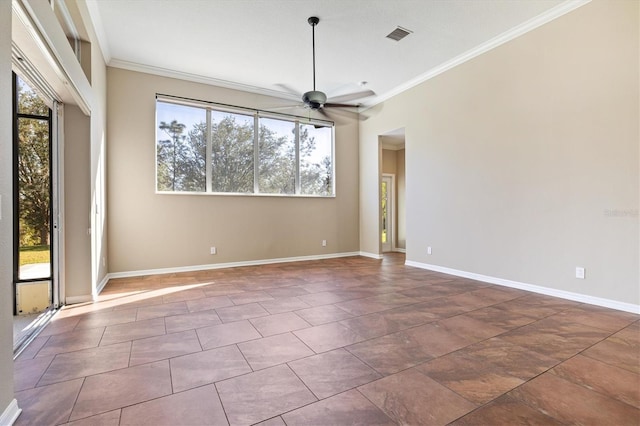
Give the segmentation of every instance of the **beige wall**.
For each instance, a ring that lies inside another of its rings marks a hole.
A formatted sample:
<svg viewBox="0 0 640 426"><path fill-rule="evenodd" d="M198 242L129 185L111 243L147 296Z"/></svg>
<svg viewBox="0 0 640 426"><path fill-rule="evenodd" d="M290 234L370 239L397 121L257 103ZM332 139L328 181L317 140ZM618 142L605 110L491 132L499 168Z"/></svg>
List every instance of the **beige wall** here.
<svg viewBox="0 0 640 426"><path fill-rule="evenodd" d="M0 244L0 415L1 417L14 398L13 361L13 330L12 326L13 306L13 248L12 237L13 233L12 188L12 113L11 96L6 95L12 93L11 74L11 1L0 1L0 93L4 94L0 98Z"/></svg>
<svg viewBox="0 0 640 426"><path fill-rule="evenodd" d="M65 197L64 201L65 217L64 227L65 257L65 293L67 297L75 298L91 294L91 237L89 233L91 216L90 181L90 119L77 106L66 105L64 109L64 127L65 131L64 146L64 177Z"/></svg>
<svg viewBox="0 0 640 426"><path fill-rule="evenodd" d="M372 199L378 188L373 183L378 172L378 135L404 126L406 134L407 220L407 260L637 305L640 301L638 220L639 144L639 3L635 1L595 1L384 102L360 128L361 250L377 252L378 206ZM575 279L575 266L586 267L586 280ZM627 214L619 217L606 214L611 210ZM426 246L433 246L433 255L426 256Z"/></svg>
<svg viewBox="0 0 640 426"><path fill-rule="evenodd" d="M358 251L358 120L343 119L336 123L336 198L275 197L265 196L161 195L155 193L155 94L162 93L247 107L262 108L273 107L278 101L272 98L206 85L108 67L109 98L108 103L108 139L109 269L112 273L302 256L353 252ZM209 255L209 246L217 246L218 255ZM320 246L323 239L327 241L327 247Z"/></svg>

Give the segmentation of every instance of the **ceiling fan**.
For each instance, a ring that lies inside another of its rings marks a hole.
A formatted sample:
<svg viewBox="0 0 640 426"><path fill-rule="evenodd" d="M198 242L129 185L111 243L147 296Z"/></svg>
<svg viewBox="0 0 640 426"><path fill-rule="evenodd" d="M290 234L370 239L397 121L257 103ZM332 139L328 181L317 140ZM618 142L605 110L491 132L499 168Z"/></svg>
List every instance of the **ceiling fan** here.
<svg viewBox="0 0 640 426"><path fill-rule="evenodd" d="M305 92L301 97L305 107L311 110L317 111L324 115L327 115L324 109L337 107L346 108L356 108L360 106L359 104L353 104L345 103L351 101L375 95L375 91L369 90L342 95L328 99L324 92L316 90L315 41L315 27L320 21L318 17L313 16L308 18L308 22L312 28L312 42L313 64L313 90ZM282 84L279 85L290 92L300 96L297 92Z"/></svg>

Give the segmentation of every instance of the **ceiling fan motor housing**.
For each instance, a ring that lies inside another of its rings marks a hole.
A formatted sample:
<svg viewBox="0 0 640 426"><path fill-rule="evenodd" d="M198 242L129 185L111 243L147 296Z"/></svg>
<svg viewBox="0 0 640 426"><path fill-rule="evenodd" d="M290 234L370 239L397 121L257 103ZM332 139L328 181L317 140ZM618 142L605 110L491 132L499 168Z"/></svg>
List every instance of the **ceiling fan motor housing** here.
<svg viewBox="0 0 640 426"><path fill-rule="evenodd" d="M322 91L309 91L303 94L303 102L312 109L315 110L319 109L323 107L327 100L327 96Z"/></svg>

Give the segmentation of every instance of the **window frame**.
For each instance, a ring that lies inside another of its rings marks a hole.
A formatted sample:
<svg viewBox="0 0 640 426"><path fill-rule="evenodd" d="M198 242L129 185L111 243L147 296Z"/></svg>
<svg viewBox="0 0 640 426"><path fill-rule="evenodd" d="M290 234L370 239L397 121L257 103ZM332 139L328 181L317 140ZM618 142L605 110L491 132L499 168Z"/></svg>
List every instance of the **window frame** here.
<svg viewBox="0 0 640 426"><path fill-rule="evenodd" d="M332 121L256 109L170 95L162 94L156 94L155 105L155 140L154 144L155 158L155 194L161 195L251 196L268 197L336 198L336 176L335 123ZM206 124L205 141L206 145L205 158L205 191L191 191L159 190L158 185L158 141L159 136L158 103L164 103L194 108L204 109L206 113ZM253 117L253 192L213 192L213 158L212 115L213 111ZM259 191L259 171L260 167L259 158L259 131L261 118L278 120L293 123L294 127L295 161L295 176L294 193L287 194L277 193L267 193ZM331 128L331 191L330 195L316 194L302 194L300 155L300 125L313 125Z"/></svg>

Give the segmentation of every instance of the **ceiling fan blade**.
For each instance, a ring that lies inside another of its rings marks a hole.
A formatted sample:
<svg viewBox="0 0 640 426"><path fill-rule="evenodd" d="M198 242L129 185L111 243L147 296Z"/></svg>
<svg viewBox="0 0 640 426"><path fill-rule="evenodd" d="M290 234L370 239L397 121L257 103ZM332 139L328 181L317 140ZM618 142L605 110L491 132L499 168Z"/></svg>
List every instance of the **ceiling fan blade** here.
<svg viewBox="0 0 640 426"><path fill-rule="evenodd" d="M269 111L274 111L291 109L300 108L304 108L304 104L299 103L299 104L284 105L271 107L265 107L264 110Z"/></svg>
<svg viewBox="0 0 640 426"><path fill-rule="evenodd" d="M331 99L328 100L332 103L341 104L339 103L349 102L354 100L372 96L376 93L371 90L367 90L365 91L357 92L343 95L329 98Z"/></svg>
<svg viewBox="0 0 640 426"><path fill-rule="evenodd" d="M333 108L337 107L342 108L351 108L356 109L360 106L357 104L348 104L338 103L328 102L324 104L324 107L328 107Z"/></svg>

